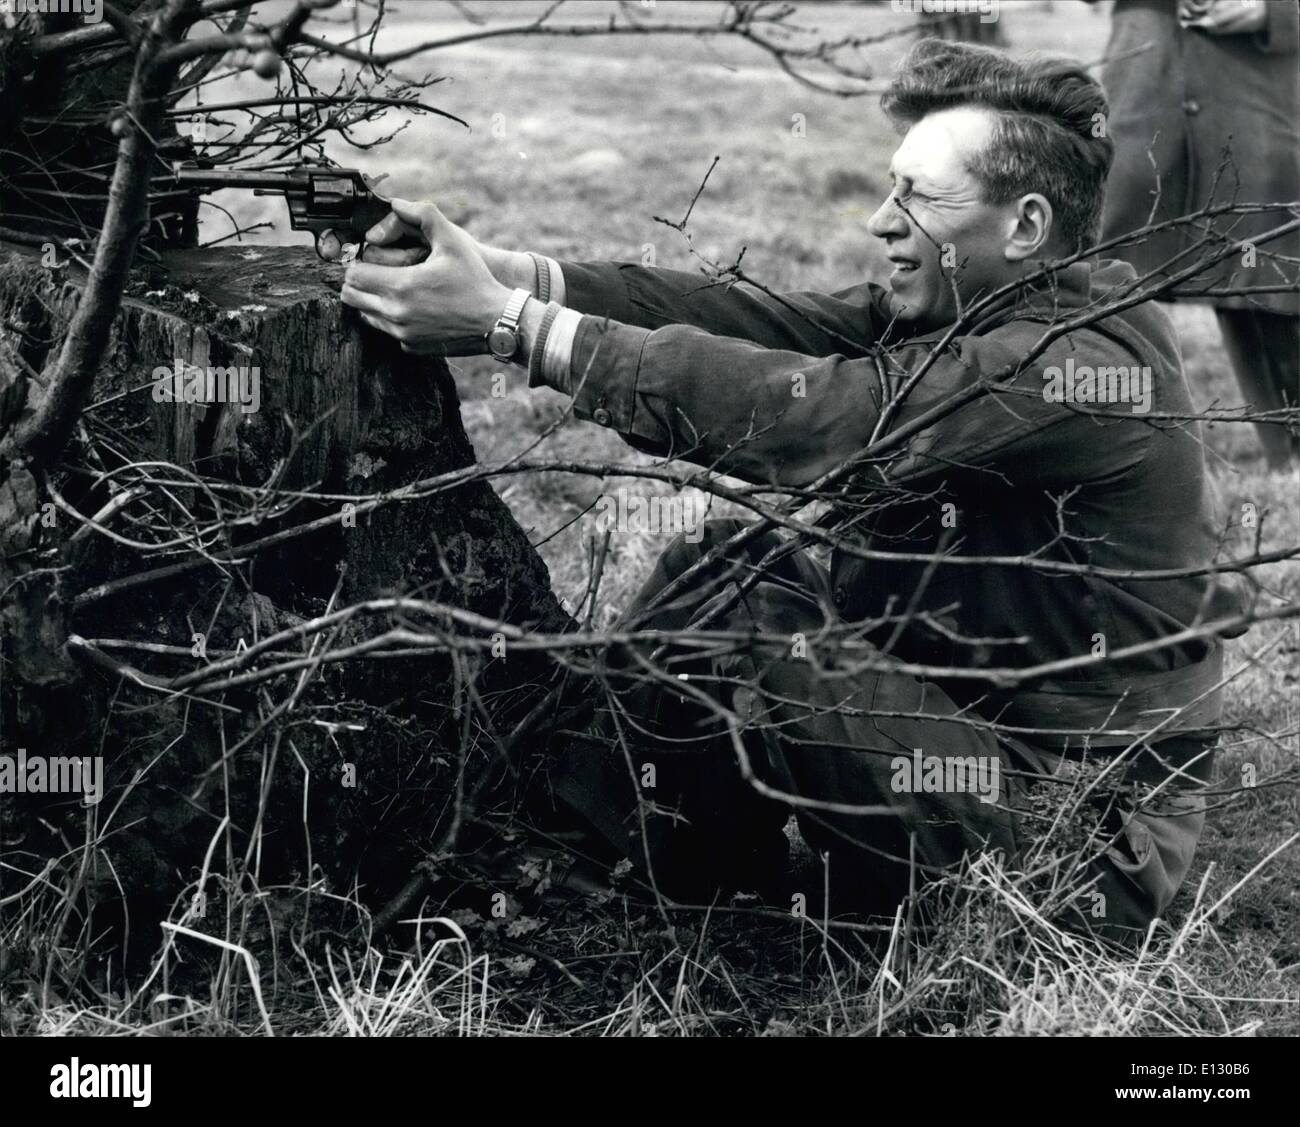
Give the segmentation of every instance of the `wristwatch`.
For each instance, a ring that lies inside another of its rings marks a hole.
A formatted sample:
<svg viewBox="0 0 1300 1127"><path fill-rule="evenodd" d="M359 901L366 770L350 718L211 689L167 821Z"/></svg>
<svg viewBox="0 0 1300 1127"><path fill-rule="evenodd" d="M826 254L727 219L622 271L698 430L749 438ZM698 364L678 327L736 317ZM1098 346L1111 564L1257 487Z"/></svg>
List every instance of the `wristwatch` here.
<svg viewBox="0 0 1300 1127"><path fill-rule="evenodd" d="M492 356L500 362L509 362L514 359L519 349L519 323L526 303L532 295L526 289L517 288L512 293L502 313L491 330L486 335L487 346Z"/></svg>

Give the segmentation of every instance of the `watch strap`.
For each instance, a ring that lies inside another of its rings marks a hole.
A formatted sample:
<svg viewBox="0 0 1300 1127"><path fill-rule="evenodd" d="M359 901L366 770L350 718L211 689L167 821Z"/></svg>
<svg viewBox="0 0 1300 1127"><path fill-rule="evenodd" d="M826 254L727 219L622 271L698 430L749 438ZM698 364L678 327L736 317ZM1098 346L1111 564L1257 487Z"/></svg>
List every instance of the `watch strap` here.
<svg viewBox="0 0 1300 1127"><path fill-rule="evenodd" d="M523 288L516 288L510 295L502 312L485 337L489 353L500 362L512 362L519 352L520 322L525 305L532 296L528 290ZM509 347L498 349L494 343L494 338L504 334L508 334Z"/></svg>
<svg viewBox="0 0 1300 1127"><path fill-rule="evenodd" d="M520 321L526 303L533 296L525 288L516 288L512 293L494 328L506 328L518 334Z"/></svg>

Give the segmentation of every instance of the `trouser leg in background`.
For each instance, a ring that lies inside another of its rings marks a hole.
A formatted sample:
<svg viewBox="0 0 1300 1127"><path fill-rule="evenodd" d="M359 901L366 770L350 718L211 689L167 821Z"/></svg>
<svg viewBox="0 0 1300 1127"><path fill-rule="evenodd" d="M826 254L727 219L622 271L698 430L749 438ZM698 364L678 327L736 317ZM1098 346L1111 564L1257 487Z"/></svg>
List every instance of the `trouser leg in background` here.
<svg viewBox="0 0 1300 1127"><path fill-rule="evenodd" d="M1300 317L1246 309L1216 309L1216 316L1223 335L1224 345L1235 373L1244 400L1254 412L1300 407ZM1285 468L1300 452L1300 436L1283 425L1272 423L1256 423L1256 431L1270 465L1275 468Z"/></svg>

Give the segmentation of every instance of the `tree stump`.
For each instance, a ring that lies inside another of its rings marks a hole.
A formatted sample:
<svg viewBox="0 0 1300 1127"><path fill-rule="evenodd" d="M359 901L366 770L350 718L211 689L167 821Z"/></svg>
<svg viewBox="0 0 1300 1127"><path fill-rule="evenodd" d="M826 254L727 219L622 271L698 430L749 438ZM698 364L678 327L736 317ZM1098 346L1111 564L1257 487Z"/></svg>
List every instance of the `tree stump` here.
<svg viewBox="0 0 1300 1127"><path fill-rule="evenodd" d="M84 919L99 928L107 912L171 913L187 899L282 882L318 882L375 904L392 893L454 815L463 772L490 766L492 742L538 702L552 672L545 659L473 651L329 662L328 655L404 623L426 635L439 627L407 609L363 615L309 638L290 639L232 673L221 692L160 691L157 684L222 661L239 662L246 647L331 611L375 598L407 596L549 632L572 626L550 589L548 571L503 503L482 479L368 511L342 495L373 496L474 464L452 377L442 360L409 356L340 304L341 268L319 262L307 248L166 250L160 264L139 268L121 308L78 437L47 483L12 465L0 491L3 680L0 684L0 755L103 756L103 797L93 806L70 794L0 794L0 855L16 868L0 870L0 898L52 861L49 883L78 894ZM80 292L75 266L43 267L40 254L5 248L0 258L0 397L10 417L40 391L39 371L59 340ZM233 560L239 547L313 520L315 530ZM267 681L252 676L256 667L323 658L301 688L302 662ZM289 513L267 513L271 488L304 494ZM187 389L204 400L241 386L245 402L186 402ZM199 390L191 368L225 370ZM161 577L137 584L131 577L168 567ZM109 534L156 544L148 551ZM204 532L203 560L191 539Z"/></svg>

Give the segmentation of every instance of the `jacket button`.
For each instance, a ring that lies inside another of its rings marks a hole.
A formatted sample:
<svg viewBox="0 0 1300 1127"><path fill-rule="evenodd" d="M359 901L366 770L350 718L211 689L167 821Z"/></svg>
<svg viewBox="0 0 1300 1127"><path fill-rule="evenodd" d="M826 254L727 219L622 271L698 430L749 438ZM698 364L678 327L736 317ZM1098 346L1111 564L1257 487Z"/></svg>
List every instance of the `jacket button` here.
<svg viewBox="0 0 1300 1127"><path fill-rule="evenodd" d="M603 408L597 408L593 414L593 420L598 424L604 426L608 426L611 420L610 412Z"/></svg>
<svg viewBox="0 0 1300 1127"><path fill-rule="evenodd" d="M846 604L848 600L846 589L842 585L838 585L833 589L832 598L834 605L841 610Z"/></svg>
<svg viewBox="0 0 1300 1127"><path fill-rule="evenodd" d="M1201 108L1198 101L1194 99L1188 99L1183 102L1182 107L1185 112L1189 115L1195 115L1199 113Z"/></svg>

